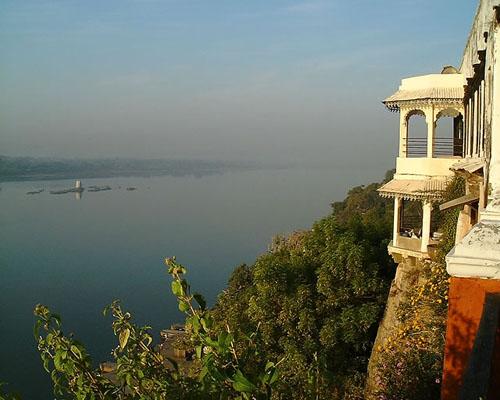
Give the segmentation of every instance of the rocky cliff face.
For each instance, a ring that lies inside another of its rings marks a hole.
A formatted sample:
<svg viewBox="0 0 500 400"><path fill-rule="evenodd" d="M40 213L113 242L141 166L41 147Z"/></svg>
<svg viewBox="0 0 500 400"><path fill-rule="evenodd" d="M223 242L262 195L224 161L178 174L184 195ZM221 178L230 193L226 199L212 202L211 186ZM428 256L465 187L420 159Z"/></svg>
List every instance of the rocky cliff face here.
<svg viewBox="0 0 500 400"><path fill-rule="evenodd" d="M389 337L401 328L401 323L397 317L397 311L400 304L408 298L408 293L411 288L421 283L424 278L420 272L421 268L421 262L411 258L401 259L396 260L398 264L395 276L392 282L383 318L379 326L376 339L373 347L368 367L368 374L366 382L365 395L365 400L376 400L375 394L377 389L377 383L375 379L375 372L381 356L380 348Z"/></svg>

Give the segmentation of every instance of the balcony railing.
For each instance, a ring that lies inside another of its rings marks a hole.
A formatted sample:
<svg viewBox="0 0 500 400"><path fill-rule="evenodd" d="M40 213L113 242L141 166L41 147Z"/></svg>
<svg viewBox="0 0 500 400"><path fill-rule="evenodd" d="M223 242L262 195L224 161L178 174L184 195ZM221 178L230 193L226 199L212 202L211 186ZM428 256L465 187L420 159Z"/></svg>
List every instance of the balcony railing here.
<svg viewBox="0 0 500 400"><path fill-rule="evenodd" d="M463 139L459 138L434 138L434 146L433 153L435 157L444 156L458 156L463 157Z"/></svg>
<svg viewBox="0 0 500 400"><path fill-rule="evenodd" d="M390 242L389 247L389 251L392 253L403 253L409 251L415 253L428 254L430 255L434 253L440 240L433 239L429 239L429 243L426 249L422 252L422 239L415 237L409 237L398 235L396 239L397 245L394 240Z"/></svg>
<svg viewBox="0 0 500 400"><path fill-rule="evenodd" d="M398 236L397 241L397 247L400 248L413 251L421 251L421 244L422 242L420 238L413 238L402 236Z"/></svg>
<svg viewBox="0 0 500 400"><path fill-rule="evenodd" d="M408 137L406 143L407 157L427 157L427 137L420 138Z"/></svg>
<svg viewBox="0 0 500 400"><path fill-rule="evenodd" d="M458 156L463 157L463 139L459 138L440 138L434 137L433 156L437 158L442 157ZM427 145L428 141L427 137L419 138L411 138L411 137L406 140L407 157L427 157Z"/></svg>

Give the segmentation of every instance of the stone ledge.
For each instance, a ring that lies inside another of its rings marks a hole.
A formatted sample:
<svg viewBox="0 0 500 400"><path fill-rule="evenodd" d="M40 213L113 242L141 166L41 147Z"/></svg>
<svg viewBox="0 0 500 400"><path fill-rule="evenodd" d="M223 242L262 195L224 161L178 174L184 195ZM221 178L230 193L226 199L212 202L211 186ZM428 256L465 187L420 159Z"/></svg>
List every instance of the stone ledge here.
<svg viewBox="0 0 500 400"><path fill-rule="evenodd" d="M500 279L500 221L484 219L474 226L471 230L450 252L446 257L447 271L451 276L490 279Z"/></svg>

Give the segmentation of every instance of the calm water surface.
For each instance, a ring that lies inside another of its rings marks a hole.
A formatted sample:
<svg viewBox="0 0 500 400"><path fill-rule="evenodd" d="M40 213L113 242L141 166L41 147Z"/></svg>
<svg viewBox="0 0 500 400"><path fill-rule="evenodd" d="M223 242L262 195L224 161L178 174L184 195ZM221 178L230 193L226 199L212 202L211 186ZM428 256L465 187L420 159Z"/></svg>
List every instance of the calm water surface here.
<svg viewBox="0 0 500 400"><path fill-rule="evenodd" d="M161 329L182 320L170 291L163 258L174 255L189 269L188 276L193 288L205 294L211 305L225 284L233 268L243 262L250 263L265 250L273 235L310 227L312 221L329 213L329 202L342 199L349 187L379 179L383 171L293 168L280 170L241 171L197 178L191 177L121 178L85 180L82 186L109 185L114 190L93 193L84 192L78 201L74 194L52 195L47 191L72 187L75 181L3 183L0 197L0 381L11 382L10 388L20 392L24 399L51 399L51 385L47 374L43 371L32 334L33 321L32 310L36 303L46 304L62 316L65 332L72 332L86 344L95 362L107 360L114 342L109 319L102 316L102 308L118 297L126 308L132 311L138 322L152 325L156 333ZM26 195L27 191L45 188L45 192L35 195ZM138 187L136 191L125 191L128 186Z"/></svg>

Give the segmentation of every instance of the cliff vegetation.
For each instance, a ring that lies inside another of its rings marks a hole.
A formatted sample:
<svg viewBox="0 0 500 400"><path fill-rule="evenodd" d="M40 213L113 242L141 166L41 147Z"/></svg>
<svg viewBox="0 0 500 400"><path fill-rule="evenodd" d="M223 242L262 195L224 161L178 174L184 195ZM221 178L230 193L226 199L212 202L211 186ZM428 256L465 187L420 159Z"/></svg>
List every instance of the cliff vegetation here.
<svg viewBox="0 0 500 400"><path fill-rule="evenodd" d="M229 327L230 331L243 332L258 329L260 333L259 349L270 360L284 360L280 366L280 379L275 388L279 398L294 399L362 399L366 369L372 346L387 298L389 284L394 274L395 266L387 252L387 246L392 227L392 203L380 198L376 190L381 184L374 183L367 186L352 189L344 201L332 204L332 213L314 224L312 229L295 233L287 237L275 237L267 253L263 255L251 266L242 265L234 271L227 288L220 296L212 314L220 332ZM244 348L244 343L237 343L238 348Z"/></svg>

